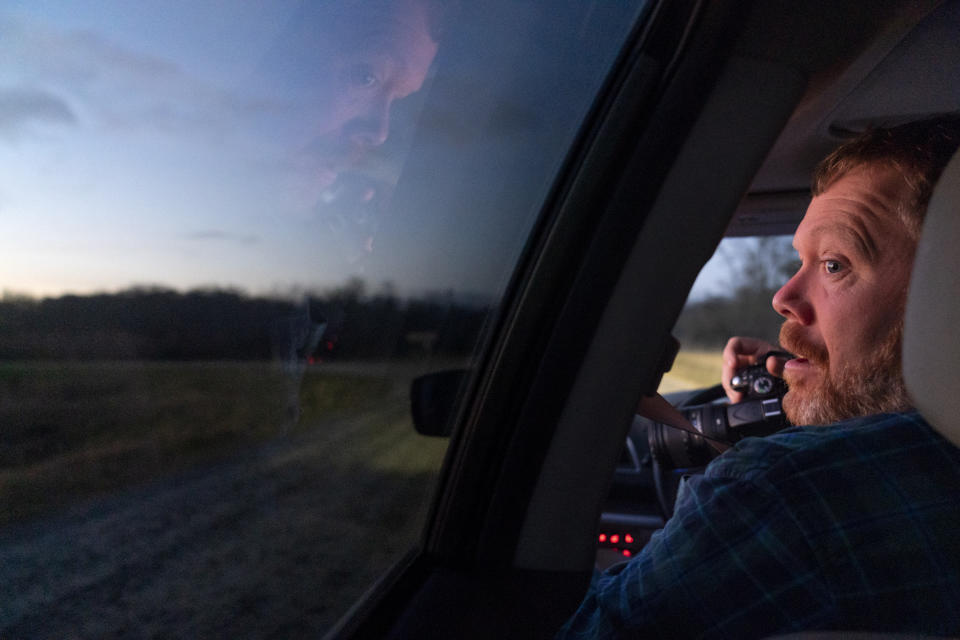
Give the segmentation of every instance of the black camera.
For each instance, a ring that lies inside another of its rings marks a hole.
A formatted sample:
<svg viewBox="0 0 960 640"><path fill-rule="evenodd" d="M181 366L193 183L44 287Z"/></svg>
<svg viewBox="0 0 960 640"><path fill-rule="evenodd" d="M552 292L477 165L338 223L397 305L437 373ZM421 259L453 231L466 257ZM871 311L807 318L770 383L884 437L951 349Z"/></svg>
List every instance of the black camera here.
<svg viewBox="0 0 960 640"><path fill-rule="evenodd" d="M772 397L782 397L786 390L786 385L782 378L775 377L767 371L765 366L766 358L772 354L767 354L761 359L760 363L740 370L731 378L731 387L737 391L744 392L748 399L764 399Z"/></svg>
<svg viewBox="0 0 960 640"><path fill-rule="evenodd" d="M760 363L739 371L732 381L732 386L746 394L746 399L740 403L712 402L677 407L700 434L696 434L655 421L647 427L648 441L653 458L663 468L681 469L703 467L720 453L710 442L728 445L748 436L766 436L789 426L780 404L788 386L783 380L770 374L764 364L770 353L760 359ZM715 395L722 398L722 388L714 388ZM690 402L698 402L696 396Z"/></svg>

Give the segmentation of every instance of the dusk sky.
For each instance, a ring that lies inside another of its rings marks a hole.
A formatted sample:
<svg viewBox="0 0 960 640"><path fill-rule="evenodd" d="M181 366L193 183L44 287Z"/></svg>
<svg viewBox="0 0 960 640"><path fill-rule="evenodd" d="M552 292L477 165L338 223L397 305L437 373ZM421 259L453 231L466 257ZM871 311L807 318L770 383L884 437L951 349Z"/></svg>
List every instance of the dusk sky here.
<svg viewBox="0 0 960 640"><path fill-rule="evenodd" d="M341 281L351 270L324 224L312 211L307 174L297 172L292 156L311 117L304 104L263 81L261 65L290 19L295 1L244 2L245 11L232 11L233 2L139 1L136 7L153 4L155 10L129 11L129 1L46 2L28 1L5 3L0 15L0 194L0 249L3 255L2 289L35 294L110 290L134 284L159 284L181 288L203 285L235 286L254 291Z"/></svg>
<svg viewBox="0 0 960 640"><path fill-rule="evenodd" d="M336 231L319 204L316 166L302 160L315 119L314 106L322 97L304 89L301 76L317 62L302 56L294 67L275 64L295 45L290 26L301 3L297 0L248 0L238 12L235 1L8 0L0 11L0 277L0 291L39 296L116 290L135 285L160 285L183 290L203 286L231 287L257 294L334 286L353 276L365 277L373 287L390 280L404 292L439 290L495 294L507 280L539 207L539 195L527 201L498 194L510 185L484 184L470 163L459 178L468 188L491 197L467 212L450 193L439 195L436 212L422 205L432 199L402 184L403 160L412 136L401 125L424 120L418 109L432 89L429 77L420 91L394 104L389 140L366 156L363 169L388 184L398 180L407 209L382 223L370 259L358 262L353 240ZM426 158L440 140L445 147L433 155L444 166L451 146L510 160L518 184L540 184L545 193L566 149L563 138L538 166L509 153L517 141L557 140L557 127L572 136L594 90L580 81L584 96L569 108L568 124L542 123L519 107L501 127L504 136L466 135L463 128L426 137ZM440 131L468 107L444 110L442 103L426 119ZM532 94L524 99L556 109L548 82L541 96ZM616 49L592 53L603 69ZM454 60L449 75L456 80L468 75ZM571 49L589 63L591 54L580 46ZM517 42L532 37L518 32ZM555 49L547 40L541 50Z"/></svg>

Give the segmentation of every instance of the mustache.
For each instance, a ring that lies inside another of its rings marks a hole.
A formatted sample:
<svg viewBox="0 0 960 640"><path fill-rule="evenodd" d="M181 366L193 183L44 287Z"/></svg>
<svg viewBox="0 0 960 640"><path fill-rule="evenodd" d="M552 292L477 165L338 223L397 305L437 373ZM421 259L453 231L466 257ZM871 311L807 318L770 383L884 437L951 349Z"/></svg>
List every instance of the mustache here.
<svg viewBox="0 0 960 640"><path fill-rule="evenodd" d="M788 321L782 325L779 335L779 341L782 347L788 351L808 360L815 365L826 366L830 360L825 346L813 342L807 338L802 327L794 322Z"/></svg>

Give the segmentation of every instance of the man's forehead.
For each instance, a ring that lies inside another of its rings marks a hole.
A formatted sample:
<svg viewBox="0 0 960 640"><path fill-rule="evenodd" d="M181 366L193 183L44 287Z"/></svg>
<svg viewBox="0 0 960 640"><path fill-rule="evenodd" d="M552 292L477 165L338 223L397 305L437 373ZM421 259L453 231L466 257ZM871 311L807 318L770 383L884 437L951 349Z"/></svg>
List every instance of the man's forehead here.
<svg viewBox="0 0 960 640"><path fill-rule="evenodd" d="M382 56L388 59L397 73L407 69L411 75L407 80L407 93L420 87L438 47L429 34L427 19L422 3L415 1L362 3L359 7L351 4L351 10L339 16L340 27L338 37L341 43L339 52L348 56Z"/></svg>
<svg viewBox="0 0 960 640"><path fill-rule="evenodd" d="M812 217L808 214L801 223L794 237L794 247L801 251L806 247L806 243L815 244L827 239L834 241L857 252L870 261L875 261L879 258L880 250L877 237L880 230L871 228L861 217L848 215L835 211Z"/></svg>
<svg viewBox="0 0 960 640"><path fill-rule="evenodd" d="M882 167L864 167L853 171L837 180L825 191L813 199L796 233L794 242L795 246L807 240L827 237L849 242L868 258L876 259L884 242L890 235L907 233L899 214L907 186L902 177L893 169Z"/></svg>
<svg viewBox="0 0 960 640"><path fill-rule="evenodd" d="M371 43L384 45L390 43L410 42L424 38L431 41L426 12L423 3L417 0L377 0L370 2L345 2L334 13L333 23L336 27L337 34L344 43L353 43L357 46Z"/></svg>

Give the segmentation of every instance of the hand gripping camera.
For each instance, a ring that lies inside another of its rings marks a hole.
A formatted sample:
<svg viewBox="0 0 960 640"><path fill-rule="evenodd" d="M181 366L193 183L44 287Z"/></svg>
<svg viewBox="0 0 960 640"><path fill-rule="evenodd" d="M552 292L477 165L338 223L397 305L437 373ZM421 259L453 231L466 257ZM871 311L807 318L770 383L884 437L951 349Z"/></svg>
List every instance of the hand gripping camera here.
<svg viewBox="0 0 960 640"><path fill-rule="evenodd" d="M719 454L709 441L728 445L748 436L766 436L784 428L789 425L782 412L781 401L788 388L783 380L770 374L764 364L770 355L789 355L782 352L770 352L762 357L759 364L742 369L732 379L731 384L736 390L744 392L747 397L741 402L733 405L718 401L677 407L697 430L700 436L656 421L648 426L648 440L652 456L662 468L680 469L702 467ZM722 397L722 388L714 388L714 395ZM698 401L696 396L691 402Z"/></svg>

